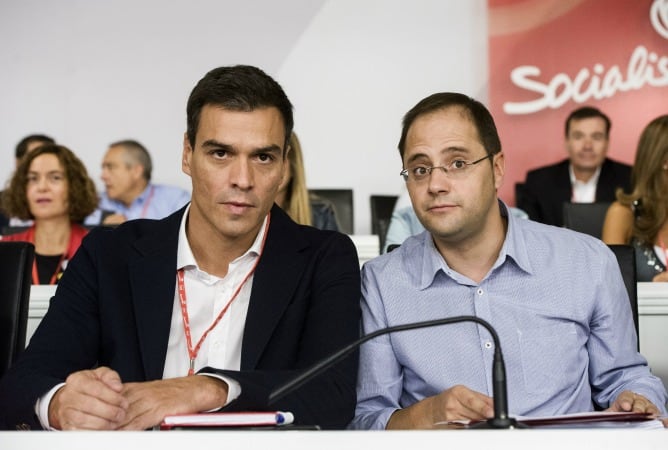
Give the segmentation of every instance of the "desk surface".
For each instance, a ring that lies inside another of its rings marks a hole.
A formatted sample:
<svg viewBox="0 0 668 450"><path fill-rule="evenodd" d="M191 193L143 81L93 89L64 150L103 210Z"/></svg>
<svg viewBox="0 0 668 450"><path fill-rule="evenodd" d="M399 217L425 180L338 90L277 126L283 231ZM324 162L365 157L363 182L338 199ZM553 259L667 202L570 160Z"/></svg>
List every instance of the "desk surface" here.
<svg viewBox="0 0 668 450"><path fill-rule="evenodd" d="M585 448L589 450L607 450L636 448L647 450L668 448L668 430L616 429L562 429L558 430L473 430L441 431L177 431L151 432L0 432L0 444L2 448L14 450L47 448L51 450L68 450L79 449L112 450L142 448L209 448L215 443L226 448L266 449L277 448L332 450L348 449L397 448L441 449L446 448L487 448L520 450L525 449L544 449Z"/></svg>

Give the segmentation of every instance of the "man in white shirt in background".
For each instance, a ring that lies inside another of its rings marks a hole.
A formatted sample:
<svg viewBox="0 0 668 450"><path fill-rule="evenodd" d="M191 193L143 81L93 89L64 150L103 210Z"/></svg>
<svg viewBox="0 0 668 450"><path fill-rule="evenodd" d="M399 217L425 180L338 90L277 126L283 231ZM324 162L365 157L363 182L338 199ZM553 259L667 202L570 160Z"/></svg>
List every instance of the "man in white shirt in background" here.
<svg viewBox="0 0 668 450"><path fill-rule="evenodd" d="M550 225L563 226L563 204L567 202L578 203L611 202L616 199L615 193L618 188L628 189L630 185L631 166L607 158L610 136L611 121L604 113L593 107L585 106L572 111L565 122L565 146L569 157L557 163L529 171L517 199L517 206L528 214L530 219Z"/></svg>

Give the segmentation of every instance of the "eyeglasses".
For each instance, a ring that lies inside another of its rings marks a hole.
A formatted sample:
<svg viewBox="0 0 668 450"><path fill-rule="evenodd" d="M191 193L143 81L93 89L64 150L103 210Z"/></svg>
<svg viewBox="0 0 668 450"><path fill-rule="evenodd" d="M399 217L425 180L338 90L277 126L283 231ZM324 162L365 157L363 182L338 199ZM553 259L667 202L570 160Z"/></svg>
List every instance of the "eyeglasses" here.
<svg viewBox="0 0 668 450"><path fill-rule="evenodd" d="M460 159L455 159L442 166L432 166L418 165L404 169L399 173L404 179L406 181L420 182L428 178L434 169L442 169L446 176L452 179L458 179L464 177L471 167L489 158L494 156L494 154L489 154L473 162Z"/></svg>

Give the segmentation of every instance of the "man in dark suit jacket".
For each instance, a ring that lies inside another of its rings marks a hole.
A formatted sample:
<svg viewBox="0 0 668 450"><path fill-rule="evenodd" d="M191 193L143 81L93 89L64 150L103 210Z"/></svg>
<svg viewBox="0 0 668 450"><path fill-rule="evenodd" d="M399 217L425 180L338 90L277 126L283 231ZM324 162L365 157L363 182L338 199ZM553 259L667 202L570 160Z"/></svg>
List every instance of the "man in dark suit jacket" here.
<svg viewBox="0 0 668 450"><path fill-rule="evenodd" d="M606 158L609 142L610 119L596 108L582 107L572 112L566 120L565 131L565 142L569 158L558 163L529 171L517 199L517 207L525 211L532 220L552 225L563 226L563 203L568 202L586 203L599 202L611 202L615 200L615 191L619 188L630 189L631 166Z"/></svg>
<svg viewBox="0 0 668 450"><path fill-rule="evenodd" d="M269 405L268 395L302 370L359 337L360 287L358 259L352 241L344 234L297 225L273 203L286 163L287 142L293 125L291 104L277 83L257 68L245 66L215 68L198 83L188 100L188 128L184 140L182 170L192 178L192 203L163 220L132 220L114 229L92 230L70 263L47 312L25 352L0 383L0 422L9 429L145 429L158 425L166 415L210 411L286 410L294 413L296 423L342 429L354 415L357 357L349 358L302 387Z"/></svg>

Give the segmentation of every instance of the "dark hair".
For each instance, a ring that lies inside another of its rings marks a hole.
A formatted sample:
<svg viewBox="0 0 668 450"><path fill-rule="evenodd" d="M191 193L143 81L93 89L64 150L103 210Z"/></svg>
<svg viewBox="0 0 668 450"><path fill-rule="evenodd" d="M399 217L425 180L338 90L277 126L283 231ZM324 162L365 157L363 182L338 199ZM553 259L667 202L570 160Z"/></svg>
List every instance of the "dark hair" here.
<svg viewBox="0 0 668 450"><path fill-rule="evenodd" d="M74 222L80 222L97 208L98 200L94 183L88 175L86 168L79 158L70 150L64 146L53 144L45 144L26 155L21 161L10 181L9 186L3 193L2 200L3 210L10 216L17 217L22 220L33 219L27 199L27 189L28 173L33 160L42 154L54 154L62 164L68 185L69 219Z"/></svg>
<svg viewBox="0 0 668 450"><path fill-rule="evenodd" d="M39 142L45 144L55 144L55 140L47 135L39 134L33 134L25 137L16 145L15 151L15 155L16 159L22 158L27 152L29 145L35 142Z"/></svg>
<svg viewBox="0 0 668 450"><path fill-rule="evenodd" d="M288 144L294 123L291 103L281 87L276 81L261 70L253 66L237 65L216 68L207 73L197 84L192 91L187 102L187 133L190 144L194 148L196 134L198 129L201 112L204 106L209 105L218 106L228 110L249 112L259 108L268 107L276 107L282 116L285 130L284 154Z"/></svg>
<svg viewBox="0 0 668 450"><path fill-rule="evenodd" d="M585 106L575 110L571 112L566 120L565 125L565 136L568 137L571 121L576 120L580 120L588 118L594 118L598 117L604 120L606 128L606 137L608 137L611 126L611 122L608 116L603 113L598 109L590 106Z"/></svg>
<svg viewBox="0 0 668 450"><path fill-rule="evenodd" d="M150 181L152 173L152 161L150 155L147 150L142 144L135 140L122 140L110 144L110 147L122 147L124 150L124 159L127 166L141 165L144 169L143 174L144 179L148 182Z"/></svg>
<svg viewBox="0 0 668 450"><path fill-rule="evenodd" d="M403 127L401 137L398 146L402 161L404 154L406 137L409 130L414 121L419 117L436 111L453 107L460 107L472 121L478 133L480 140L489 156L501 152L501 143L493 118L488 110L483 104L472 98L460 93L445 92L432 94L422 100L406 113L403 119Z"/></svg>

